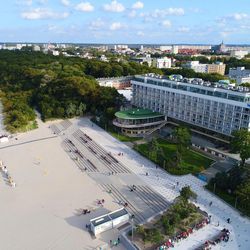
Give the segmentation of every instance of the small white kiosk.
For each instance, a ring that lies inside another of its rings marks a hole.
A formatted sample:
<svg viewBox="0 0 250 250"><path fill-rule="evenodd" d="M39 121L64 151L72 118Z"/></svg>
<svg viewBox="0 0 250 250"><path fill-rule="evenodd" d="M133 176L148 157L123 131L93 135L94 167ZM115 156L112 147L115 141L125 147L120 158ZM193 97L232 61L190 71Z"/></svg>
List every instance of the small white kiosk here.
<svg viewBox="0 0 250 250"><path fill-rule="evenodd" d="M114 228L119 225L119 226L128 222L130 217L129 214L125 208L121 208L121 209L115 211L101 216L90 220L90 228L93 233L95 236L103 232Z"/></svg>
<svg viewBox="0 0 250 250"><path fill-rule="evenodd" d="M9 140L8 136L4 135L0 135L0 143L8 142Z"/></svg>

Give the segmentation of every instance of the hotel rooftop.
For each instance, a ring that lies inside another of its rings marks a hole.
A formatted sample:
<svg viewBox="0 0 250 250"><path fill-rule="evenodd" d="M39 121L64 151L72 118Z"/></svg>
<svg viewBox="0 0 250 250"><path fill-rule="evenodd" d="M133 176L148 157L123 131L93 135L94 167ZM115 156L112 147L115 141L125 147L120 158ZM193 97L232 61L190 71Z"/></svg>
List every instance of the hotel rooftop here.
<svg viewBox="0 0 250 250"><path fill-rule="evenodd" d="M216 83L205 81L199 78L185 78L180 75L163 76L159 75L151 74L152 73L144 75L136 75L134 81L141 82L147 84L151 84L159 86L191 92L206 95L218 97L231 100L243 102L250 102L250 88L240 86L236 86L228 82L222 81Z"/></svg>

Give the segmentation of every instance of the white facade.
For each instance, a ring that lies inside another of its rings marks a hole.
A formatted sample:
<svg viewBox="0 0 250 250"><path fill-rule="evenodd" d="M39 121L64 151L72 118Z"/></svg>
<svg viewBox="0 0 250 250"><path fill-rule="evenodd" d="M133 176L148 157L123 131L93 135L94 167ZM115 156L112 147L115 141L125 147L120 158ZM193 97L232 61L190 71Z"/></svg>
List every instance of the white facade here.
<svg viewBox="0 0 250 250"><path fill-rule="evenodd" d="M236 57L234 58L241 59L245 57L245 56L249 54L249 52L248 51L238 50L233 50L235 51L231 51L230 54L231 57Z"/></svg>
<svg viewBox="0 0 250 250"><path fill-rule="evenodd" d="M101 233L114 228L120 225L125 224L128 222L129 222L130 216L128 212L123 208L122 208L115 211L96 218L90 220L90 228L91 230L95 236Z"/></svg>
<svg viewBox="0 0 250 250"><path fill-rule="evenodd" d="M33 51L40 51L41 50L40 46L36 45L33 46Z"/></svg>
<svg viewBox="0 0 250 250"><path fill-rule="evenodd" d="M191 62L187 62L185 66L186 68L193 69L195 72L200 73L206 73L207 71L207 65L205 64L200 64L199 61L189 61Z"/></svg>
<svg viewBox="0 0 250 250"><path fill-rule="evenodd" d="M172 48L172 46L170 45L163 45L159 47L160 51L165 51L173 49Z"/></svg>
<svg viewBox="0 0 250 250"><path fill-rule="evenodd" d="M109 61L107 57L105 55L101 55L100 60L100 61L107 62Z"/></svg>
<svg viewBox="0 0 250 250"><path fill-rule="evenodd" d="M58 52L60 51L52 50L52 55L55 56L59 56L60 53Z"/></svg>
<svg viewBox="0 0 250 250"><path fill-rule="evenodd" d="M179 48L180 47L176 46L173 45L171 49L171 53L174 54L178 54L179 50Z"/></svg>
<svg viewBox="0 0 250 250"><path fill-rule="evenodd" d="M171 68L171 59L169 58L166 57L162 58L153 58L152 61L152 67L161 68Z"/></svg>
<svg viewBox="0 0 250 250"><path fill-rule="evenodd" d="M236 80L237 84L239 84L249 82L250 84L250 69L245 69L245 67L238 67L236 68L230 68L229 71L229 77L234 80Z"/></svg>
<svg viewBox="0 0 250 250"><path fill-rule="evenodd" d="M201 84L192 84L184 82L178 82L154 77L144 76L136 76L132 83L133 96L132 100L132 104L138 107L151 109L152 111L159 112L174 120L181 121L194 126L226 135L230 135L235 130L242 128L250 129L250 92L245 92L239 91L220 88L212 86L204 86Z"/></svg>

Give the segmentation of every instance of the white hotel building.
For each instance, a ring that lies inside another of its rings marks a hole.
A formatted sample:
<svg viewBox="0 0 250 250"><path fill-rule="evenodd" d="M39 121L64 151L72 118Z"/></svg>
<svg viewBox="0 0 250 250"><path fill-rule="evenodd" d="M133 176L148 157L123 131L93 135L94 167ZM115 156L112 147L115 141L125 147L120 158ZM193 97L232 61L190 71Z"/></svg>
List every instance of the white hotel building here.
<svg viewBox="0 0 250 250"><path fill-rule="evenodd" d="M152 111L159 112L165 115L168 120L179 121L198 127L202 130L208 132L214 132L228 136L235 130L242 128L250 129L250 90L242 87L227 87L222 85L204 82L200 79L184 79L180 81L174 81L150 74L143 76L135 76L135 79L131 81L133 94L132 100L132 104L137 107L151 109Z"/></svg>

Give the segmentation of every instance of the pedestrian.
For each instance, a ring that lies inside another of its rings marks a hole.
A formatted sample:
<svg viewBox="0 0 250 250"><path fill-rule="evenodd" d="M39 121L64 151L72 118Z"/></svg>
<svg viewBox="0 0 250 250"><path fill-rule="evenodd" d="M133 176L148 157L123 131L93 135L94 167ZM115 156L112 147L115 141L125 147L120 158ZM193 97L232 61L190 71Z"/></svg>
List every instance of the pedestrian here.
<svg viewBox="0 0 250 250"><path fill-rule="evenodd" d="M120 238L118 237L117 242L119 245L120 241Z"/></svg>
<svg viewBox="0 0 250 250"><path fill-rule="evenodd" d="M7 167L5 165L3 168L3 171L7 176L8 172Z"/></svg>
<svg viewBox="0 0 250 250"><path fill-rule="evenodd" d="M227 223L230 223L230 218L228 218L227 221Z"/></svg>
<svg viewBox="0 0 250 250"><path fill-rule="evenodd" d="M156 169L158 168L157 164L156 167L155 165Z"/></svg>
<svg viewBox="0 0 250 250"><path fill-rule="evenodd" d="M148 172L146 172L146 176L148 176Z"/></svg>
<svg viewBox="0 0 250 250"><path fill-rule="evenodd" d="M217 227L219 227L220 223L219 225L219 221L218 220Z"/></svg>
<svg viewBox="0 0 250 250"><path fill-rule="evenodd" d="M212 200L209 204L209 206L212 206Z"/></svg>
<svg viewBox="0 0 250 250"><path fill-rule="evenodd" d="M177 180L177 186L179 186L179 182Z"/></svg>

